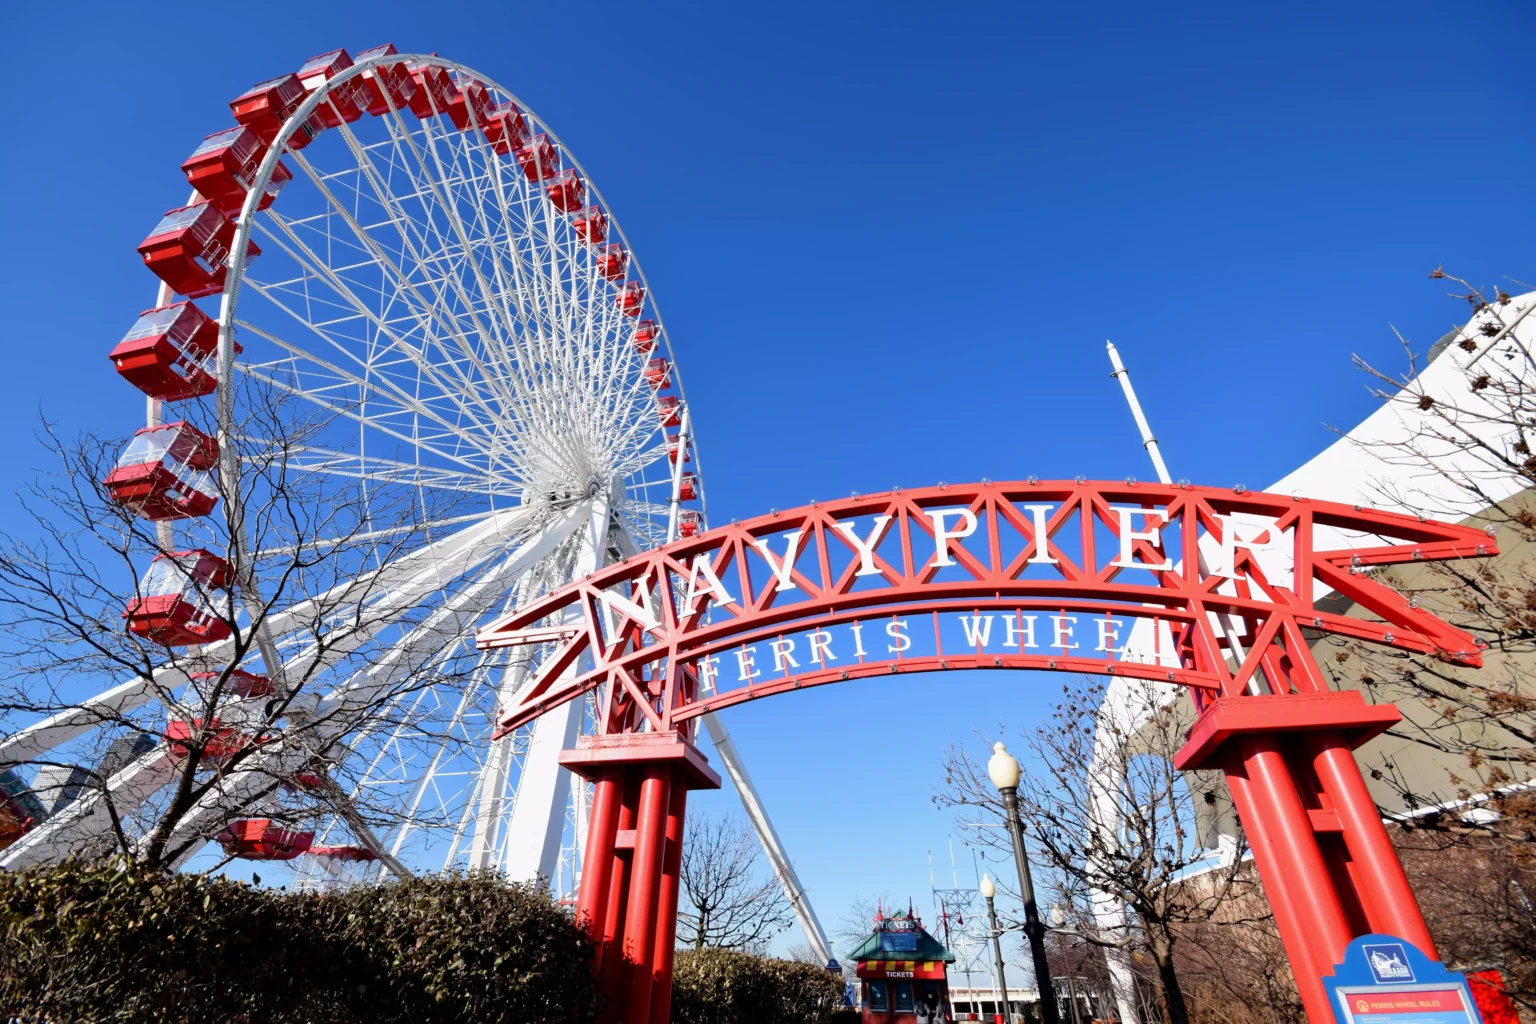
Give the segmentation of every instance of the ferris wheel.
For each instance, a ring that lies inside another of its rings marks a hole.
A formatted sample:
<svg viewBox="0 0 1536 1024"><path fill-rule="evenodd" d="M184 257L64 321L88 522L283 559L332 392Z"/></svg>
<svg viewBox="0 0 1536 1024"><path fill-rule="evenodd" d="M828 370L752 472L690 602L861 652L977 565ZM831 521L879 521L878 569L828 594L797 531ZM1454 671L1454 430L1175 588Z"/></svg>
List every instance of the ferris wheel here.
<svg viewBox="0 0 1536 1024"><path fill-rule="evenodd" d="M138 249L160 292L111 355L118 374L146 394L148 415L104 483L108 494L150 527L159 545L123 615L131 635L166 654L153 673L107 686L0 740L0 762L93 765L103 788L31 785L49 804L0 855L0 867L25 867L93 848L164 795L193 742L216 779L174 827L182 864L236 856L288 865L300 885L460 866L501 868L514 878L546 877L560 894L573 889L585 823L585 789L555 762L586 724L579 701L521 731L491 740L495 712L537 665L528 655L474 650L475 626L547 590L704 525L704 491L684 393L661 314L627 238L590 177L549 127L508 90L458 63L383 46L356 55L334 50L233 100L234 124L205 137L182 166L193 196L161 218ZM305 724L306 744L261 743L274 705L305 679L305 698L283 708L287 721Z"/></svg>

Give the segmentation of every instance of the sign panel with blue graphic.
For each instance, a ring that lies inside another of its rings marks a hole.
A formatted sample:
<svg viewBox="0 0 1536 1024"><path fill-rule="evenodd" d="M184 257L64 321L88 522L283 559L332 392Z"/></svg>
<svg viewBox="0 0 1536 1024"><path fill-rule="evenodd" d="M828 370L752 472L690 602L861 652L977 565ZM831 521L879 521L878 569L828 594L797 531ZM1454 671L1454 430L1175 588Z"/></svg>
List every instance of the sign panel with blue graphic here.
<svg viewBox="0 0 1536 1024"><path fill-rule="evenodd" d="M1336 967L1333 978L1323 978L1338 1024L1483 1024L1463 974L1447 971L1440 962L1429 959L1414 944L1391 936L1371 935L1355 939L1347 948L1344 963Z"/></svg>

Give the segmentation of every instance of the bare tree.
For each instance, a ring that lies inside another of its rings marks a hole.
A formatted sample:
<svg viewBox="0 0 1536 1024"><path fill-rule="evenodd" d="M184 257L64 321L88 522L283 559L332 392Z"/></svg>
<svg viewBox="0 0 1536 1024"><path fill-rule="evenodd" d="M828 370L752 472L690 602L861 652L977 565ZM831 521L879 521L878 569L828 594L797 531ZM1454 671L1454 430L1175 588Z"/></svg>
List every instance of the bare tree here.
<svg viewBox="0 0 1536 1024"><path fill-rule="evenodd" d="M1412 513L1481 523L1497 539L1498 557L1380 569L1382 581L1409 595L1415 603L1473 635L1483 650L1484 668L1470 671L1448 660L1330 638L1324 664L1336 686L1359 687L1374 700L1398 704L1405 716L1389 735L1408 744L1393 755L1377 755L1362 765L1377 783L1395 794L1395 838L1443 957L1458 968L1499 967L1514 999L1528 1010L1536 1007L1536 934L1531 930L1536 840L1536 806L1530 788L1536 768L1536 532L1536 316L1536 292L1512 296L1502 288L1483 288L1436 268L1430 279L1455 284L1448 297L1471 317L1438 341L1421 362L1400 332L1408 369L1398 376L1355 358L1395 423L1394 430L1362 433L1354 442L1383 467L1374 485L1378 502Z"/></svg>
<svg viewBox="0 0 1536 1024"><path fill-rule="evenodd" d="M1501 801L1505 820L1499 827L1462 823L1449 814L1440 820L1394 829L1397 849L1443 959L1462 970L1498 969L1504 978L1508 994L1526 1014L1536 1013L1536 862L1530 842L1513 837L1519 820L1528 826L1536 817L1536 797L1527 792L1514 794Z"/></svg>
<svg viewBox="0 0 1536 1024"><path fill-rule="evenodd" d="M1496 536L1503 554L1495 560L1448 562L1382 571L1383 581L1409 594L1415 602L1472 634L1485 650L1486 667L1479 672L1459 668L1451 660L1334 641L1331 667L1337 681L1357 682L1379 699L1400 701L1429 713L1410 715L1393 733L1457 768L1446 777L1432 781L1389 763L1375 766L1377 778L1396 788L1409 808L1477 797L1499 802L1510 786L1530 780L1536 759L1536 693L1529 681L1536 648L1536 509L1530 490L1536 481L1536 360L1530 346L1536 338L1536 292L1514 298L1501 289L1481 289L1438 269L1429 276L1459 285L1452 298L1471 310L1471 320L1440 339L1432 366L1421 367L1402 335L1409 371L1396 377L1355 358L1371 379L1374 394L1396 413L1401 429L1355 442L1380 461L1384 470L1375 487L1382 502L1414 513L1481 522ZM1528 839L1529 823L1517 815L1511 824Z"/></svg>
<svg viewBox="0 0 1536 1024"><path fill-rule="evenodd" d="M1198 1021L1220 1021L1226 1024L1305 1024L1305 1015L1283 943L1250 861L1242 867L1247 882L1210 920L1191 922L1180 929L1181 937L1177 951L1181 981L1189 1003L1191 1018Z"/></svg>
<svg viewBox="0 0 1536 1024"><path fill-rule="evenodd" d="M45 854L114 852L150 865L175 865L237 818L253 812L294 826L339 818L360 844L378 849L376 830L400 822L401 806L358 789L359 750L383 736L436 749L449 742L441 708L410 696L461 681L472 656L450 656L473 621L428 600L402 600L401 581L430 566L405 556L430 541L433 525L455 515L453 499L439 500L426 488L382 486L347 469L336 429L346 416L320 415L275 388L244 381L238 388L239 429L225 438L216 469L199 478L168 454L164 465L218 500L210 515L151 522L143 497L126 499L105 485L123 442L90 436L67 441L47 423L42 437L55 466L21 497L33 523L29 535L0 537L0 768L12 791L26 780L55 845ZM144 598L175 593L204 642L169 638L163 624L129 619L127 612ZM205 438L219 436L211 407L186 402L177 412ZM209 571L198 549L226 559L228 570ZM450 573L432 582L439 591L453 583Z"/></svg>
<svg viewBox="0 0 1536 1024"><path fill-rule="evenodd" d="M1213 780L1176 771L1171 758L1183 743L1183 721L1156 686L1122 677L1115 684L1124 688L1113 715L1105 709L1104 687L1094 679L1067 686L1050 719L1025 737L1030 753L1019 789L1020 814L1026 824L1029 852L1045 869L1036 887L1057 902L1052 914L1057 924L1099 947L1142 949L1154 960L1170 1024L1186 1024L1189 1016L1179 979L1176 950L1189 923L1212 920L1243 885L1240 852L1220 864L1196 841L1196 807L1215 786ZM945 780L938 803L963 809L972 824L1003 821L1002 803L987 774L984 754L952 744L945 757ZM1097 893L1120 901L1135 919L1122 927L1106 927L1090 913ZM1004 829L977 827L975 843L996 849L1005 861L1011 858ZM1119 805L1119 825L1106 820L1105 799ZM999 877L998 886L1006 889L1011 879Z"/></svg>
<svg viewBox="0 0 1536 1024"><path fill-rule="evenodd" d="M678 916L678 943L696 948L728 948L761 953L771 938L786 929L791 921L791 910L776 879L762 870L760 844L750 825L732 818L713 819L692 811L687 819L681 869L683 903Z"/></svg>
<svg viewBox="0 0 1536 1024"><path fill-rule="evenodd" d="M862 944L872 933L877 916L894 905L888 892L875 897L856 897L833 928L833 939L843 950L845 956Z"/></svg>

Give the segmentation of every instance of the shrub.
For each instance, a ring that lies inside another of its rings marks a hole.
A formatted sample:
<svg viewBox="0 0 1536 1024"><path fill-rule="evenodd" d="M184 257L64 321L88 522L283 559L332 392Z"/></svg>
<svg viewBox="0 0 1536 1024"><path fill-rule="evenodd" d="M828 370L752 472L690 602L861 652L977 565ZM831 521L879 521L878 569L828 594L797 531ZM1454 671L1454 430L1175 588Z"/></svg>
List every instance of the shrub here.
<svg viewBox="0 0 1536 1024"><path fill-rule="evenodd" d="M758 956L722 949L678 951L675 960L671 1024L828 1024L843 1004L844 979L813 965Z"/></svg>
<svg viewBox="0 0 1536 1024"><path fill-rule="evenodd" d="M568 915L552 902L546 890L525 883L509 884L493 874L472 874L467 877L412 879L393 884L350 888L321 901L332 922L328 931L368 963L389 983L391 1009L403 1021L586 1021L594 1017L597 1003L591 947Z"/></svg>
<svg viewBox="0 0 1536 1024"><path fill-rule="evenodd" d="M232 1024L278 1019L315 1023L591 1021L596 1007L590 948L569 918L541 889L502 882L492 876L439 876L326 894L277 892L195 875L170 875L114 863L72 863L0 876L0 1007L21 1021L226 1022Z"/></svg>

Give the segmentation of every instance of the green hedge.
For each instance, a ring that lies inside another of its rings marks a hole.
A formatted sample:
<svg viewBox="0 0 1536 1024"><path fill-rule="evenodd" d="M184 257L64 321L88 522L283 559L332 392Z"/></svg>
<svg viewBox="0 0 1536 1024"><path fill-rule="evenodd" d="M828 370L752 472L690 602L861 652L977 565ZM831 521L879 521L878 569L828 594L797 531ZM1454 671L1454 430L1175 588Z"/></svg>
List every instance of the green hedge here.
<svg viewBox="0 0 1536 1024"><path fill-rule="evenodd" d="M167 875L113 865L71 863L33 871L0 874L0 1008L23 1022L251 1022L276 1020L319 1023L592 1021L597 1003L589 947L569 918L543 891L485 876L445 876L343 890L329 895L278 892L192 875Z"/></svg>
<svg viewBox="0 0 1536 1024"><path fill-rule="evenodd" d="M842 1005L844 990L843 978L810 964L766 958L728 950L711 949L679 951L675 960L671 1024L828 1024Z"/></svg>

